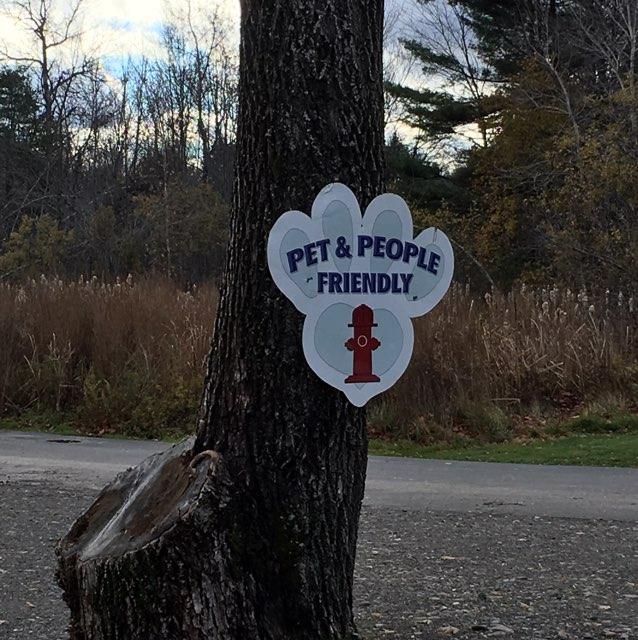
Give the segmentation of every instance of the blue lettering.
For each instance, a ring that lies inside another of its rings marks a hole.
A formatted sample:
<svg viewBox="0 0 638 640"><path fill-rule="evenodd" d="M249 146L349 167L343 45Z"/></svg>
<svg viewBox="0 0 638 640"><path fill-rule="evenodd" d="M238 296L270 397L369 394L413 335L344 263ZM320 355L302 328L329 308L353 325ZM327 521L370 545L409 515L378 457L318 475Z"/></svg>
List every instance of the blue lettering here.
<svg viewBox="0 0 638 640"><path fill-rule="evenodd" d="M431 252L427 269L429 272L435 275L437 274L441 258L437 253Z"/></svg>
<svg viewBox="0 0 638 640"><path fill-rule="evenodd" d="M386 256L393 260L396 260L403 255L403 246L401 241L395 238L393 238L389 240L388 239L385 250Z"/></svg>
<svg viewBox="0 0 638 640"><path fill-rule="evenodd" d="M306 260L307 267L312 265L317 264L318 261L316 257L316 250L315 243L311 243L304 246L304 249Z"/></svg>
<svg viewBox="0 0 638 640"><path fill-rule="evenodd" d="M371 236L365 235L358 235L358 256L363 257L365 254L365 250L371 248L373 245L373 240Z"/></svg>
<svg viewBox="0 0 638 640"><path fill-rule="evenodd" d="M403 258L403 262L409 263L411 258L417 256L419 252L419 247L413 243L407 241L404 246Z"/></svg>
<svg viewBox="0 0 638 640"><path fill-rule="evenodd" d="M376 257L384 257L384 251L386 239L384 236L374 236L374 244L373 255Z"/></svg>
<svg viewBox="0 0 638 640"><path fill-rule="evenodd" d="M352 281L351 288L351 293L361 293L361 281L362 273L356 272L351 274Z"/></svg>
<svg viewBox="0 0 638 640"><path fill-rule="evenodd" d="M387 293L398 294L408 294L415 274L398 273L388 274L384 273L348 272L343 274L336 272L318 272L318 293L345 294L383 294Z"/></svg>
<svg viewBox="0 0 638 640"><path fill-rule="evenodd" d="M408 292L409 294L409 289L411 282L413 278L413 274L402 274L404 273L400 274L403 284L403 293L407 294Z"/></svg>
<svg viewBox="0 0 638 640"><path fill-rule="evenodd" d="M424 247L420 247L419 252L417 263L417 267L418 266L423 269L427 269L427 265L425 262L426 254L426 250Z"/></svg>
<svg viewBox="0 0 638 640"><path fill-rule="evenodd" d="M377 274L377 293L387 293L391 289L392 283L391 279L389 275L384 273L380 273L382 274Z"/></svg>
<svg viewBox="0 0 638 640"><path fill-rule="evenodd" d="M363 293L376 293L376 279L375 274L367 273L362 273L362 285Z"/></svg>
<svg viewBox="0 0 638 640"><path fill-rule="evenodd" d="M327 247L330 243L330 239L323 239L316 242L317 247L319 247L320 251L321 261L324 262L328 260L328 256Z"/></svg>
<svg viewBox="0 0 638 640"><path fill-rule="evenodd" d="M297 248L287 253L289 267L290 273L295 273L298 269L297 264L301 261L304 256L304 252L301 248Z"/></svg>
<svg viewBox="0 0 638 640"><path fill-rule="evenodd" d="M328 278L328 274L325 272L319 272L318 275L318 293L324 293L324 288L327 282Z"/></svg>
<svg viewBox="0 0 638 640"><path fill-rule="evenodd" d="M329 275L329 285L328 289L329 293L342 293L341 282L342 278L341 274L332 272Z"/></svg>

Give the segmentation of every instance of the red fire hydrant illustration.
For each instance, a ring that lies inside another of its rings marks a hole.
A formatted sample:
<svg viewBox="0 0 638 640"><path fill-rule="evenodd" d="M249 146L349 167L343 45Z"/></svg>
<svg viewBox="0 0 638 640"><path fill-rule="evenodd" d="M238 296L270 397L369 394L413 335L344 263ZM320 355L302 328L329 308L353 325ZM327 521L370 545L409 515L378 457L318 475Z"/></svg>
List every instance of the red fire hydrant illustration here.
<svg viewBox="0 0 638 640"><path fill-rule="evenodd" d="M348 326L354 328L354 336L345 342L345 346L348 350L353 352L353 374L344 379L346 383L380 382L380 378L372 373L372 352L378 348L382 343L372 335L372 328L378 326L374 321L374 314L372 309L365 304L357 307L353 310L352 321Z"/></svg>

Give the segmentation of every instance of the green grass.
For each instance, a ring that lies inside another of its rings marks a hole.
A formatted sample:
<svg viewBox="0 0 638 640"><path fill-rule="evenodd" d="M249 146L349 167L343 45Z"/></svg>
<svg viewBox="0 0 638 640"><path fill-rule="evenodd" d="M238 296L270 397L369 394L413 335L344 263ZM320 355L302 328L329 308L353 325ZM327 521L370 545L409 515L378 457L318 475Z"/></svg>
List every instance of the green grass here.
<svg viewBox="0 0 638 640"><path fill-rule="evenodd" d="M19 431L29 431L50 433L58 435L70 436L79 435L78 431L62 414L29 412L25 412L19 417L0 417L0 429Z"/></svg>
<svg viewBox="0 0 638 640"><path fill-rule="evenodd" d="M600 415L590 412L571 419L561 426L569 432L588 434L614 433L629 432L638 433L638 415L622 413L616 413L609 415Z"/></svg>
<svg viewBox="0 0 638 640"><path fill-rule="evenodd" d="M114 433L95 434L83 432L76 428L71 421L61 418L56 421L51 415L43 415L29 412L19 418L15 417L0 417L0 430L7 430L29 432L38 432L64 436L89 437L95 437L111 439L132 440L138 440L144 438L136 438L128 434ZM161 440L168 443L177 443L184 439L186 435L177 435L173 433L167 433Z"/></svg>
<svg viewBox="0 0 638 640"><path fill-rule="evenodd" d="M407 440L390 440L373 439L370 443L369 452L374 455L397 456L454 460L539 464L638 467L638 414L619 408L613 403L595 403L577 416L551 424L544 429L545 437L539 436L523 442L504 442L510 430L503 417L497 414L498 424L493 418L492 414L475 410L472 415L481 419L475 429L474 438L468 438L455 444L438 444L426 446ZM490 444L477 442L478 438L493 442Z"/></svg>
<svg viewBox="0 0 638 640"><path fill-rule="evenodd" d="M621 413L602 416L595 413L584 414L561 423L547 431L555 437L551 439L537 439L522 443L509 442L496 444L440 445L425 446L406 440L389 441L377 439L371 439L369 451L372 455L413 457L418 458L539 464L638 467L638 415ZM27 412L18 418L6 417L0 419L0 429L38 431L67 436L82 435L74 428L72 419L58 413ZM163 439L168 442L174 442L182 438L167 433ZM109 434L104 437L125 438L125 435Z"/></svg>
<svg viewBox="0 0 638 640"><path fill-rule="evenodd" d="M439 445L433 446L421 446L411 442L403 441L392 443L376 440L370 442L369 452L373 455L400 456L454 460L539 464L638 467L638 434L629 433L608 435L573 435L553 440L543 441L533 441L523 444L516 443L496 444L458 448L446 448Z"/></svg>

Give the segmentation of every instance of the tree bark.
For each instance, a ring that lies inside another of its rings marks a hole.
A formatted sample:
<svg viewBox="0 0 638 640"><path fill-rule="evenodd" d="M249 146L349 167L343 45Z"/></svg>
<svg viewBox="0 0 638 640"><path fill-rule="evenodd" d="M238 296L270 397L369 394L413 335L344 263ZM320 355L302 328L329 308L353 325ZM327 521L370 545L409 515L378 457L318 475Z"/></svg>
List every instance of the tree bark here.
<svg viewBox="0 0 638 640"><path fill-rule="evenodd" d="M59 547L59 578L71 611L71 640L204 640L343 640L357 637L352 612L352 586L360 506L363 497L367 451L364 414L308 370L302 351L301 333L303 318L274 286L267 269L266 250L268 233L278 216L290 209L310 210L313 199L324 185L338 180L350 186L364 206L383 189L382 0L243 0L242 8L237 170L228 262L215 328L196 441L180 446L119 477L75 525Z"/></svg>

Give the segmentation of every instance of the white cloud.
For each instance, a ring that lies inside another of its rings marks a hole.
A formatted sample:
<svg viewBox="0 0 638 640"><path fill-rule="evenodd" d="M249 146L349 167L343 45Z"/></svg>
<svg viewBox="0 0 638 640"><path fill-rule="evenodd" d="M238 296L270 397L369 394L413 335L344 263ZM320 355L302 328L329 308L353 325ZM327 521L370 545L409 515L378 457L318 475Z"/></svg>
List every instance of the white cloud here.
<svg viewBox="0 0 638 640"><path fill-rule="evenodd" d="M82 32L82 44L84 49L95 55L125 59L129 56L154 56L158 54L158 39L161 26L172 11L184 11L186 0L84 0L78 21ZM27 54L32 44L25 24L21 24L9 15L0 15L0 41L5 49L15 56ZM231 24L238 25L239 17L239 0L221 0L205 2L201 0L191 0L194 16L201 15L198 9L209 12L216 5ZM56 13L62 16L69 9L73 0L51 0ZM5 6L10 13L10 1L5 3L0 0L0 7ZM238 33L238 27L234 28L234 34Z"/></svg>
<svg viewBox="0 0 638 640"><path fill-rule="evenodd" d="M186 1L182 0L116 0L112 2L101 2L97 0L90 0L96 9L87 11L88 22L86 32L91 34L91 39L97 42L102 55L123 57L144 55L153 57L159 54L158 40L161 27L171 13L185 10ZM231 24L238 23L239 17L239 0L220 0L216 3L191 0L192 12L195 21L216 5Z"/></svg>
<svg viewBox="0 0 638 640"><path fill-rule="evenodd" d="M160 43L161 29L171 14L187 12L187 0L83 0L78 18L78 27L82 34L81 48L85 53L102 59L109 73L109 78L113 86L117 86L118 70L127 59L140 57L157 58L163 55ZM234 44L238 47L239 35L240 0L190 0L191 14L197 26L204 27L203 17L217 8L228 23ZM28 55L34 44L25 24L0 11L0 47L15 56ZM405 26L409 5L408 0L386 0L386 56L396 56L400 48L396 39ZM395 81L412 85L418 85L413 69L403 61L398 63ZM55 18L63 19L77 0L50 0ZM405 125L395 122L402 135L408 139L414 136L414 131ZM11 0L0 0L0 9L10 5ZM67 58L72 52L58 52Z"/></svg>

